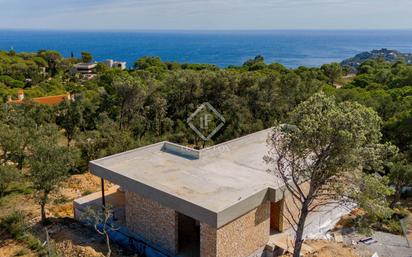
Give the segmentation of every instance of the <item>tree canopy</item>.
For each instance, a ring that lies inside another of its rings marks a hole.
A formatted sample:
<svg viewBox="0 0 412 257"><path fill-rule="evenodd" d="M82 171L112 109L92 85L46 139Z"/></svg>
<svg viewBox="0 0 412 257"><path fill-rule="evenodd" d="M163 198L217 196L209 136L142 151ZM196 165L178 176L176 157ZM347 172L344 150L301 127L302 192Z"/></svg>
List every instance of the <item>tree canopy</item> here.
<svg viewBox="0 0 412 257"><path fill-rule="evenodd" d="M266 63L262 55L248 60L242 65L222 68L215 65L165 62L158 57L143 57L138 59L131 70L111 69L99 63L93 78L86 79L70 72L76 63L84 61L73 57L65 58L60 53L49 50L41 50L35 53L21 53L0 51L0 103L7 103L9 96L15 99L19 90L24 89L25 99L24 104L6 104L0 111L0 165L9 165L22 170L37 167L31 154L35 150L42 154L42 149L35 148L43 127L59 125L58 135L66 136L66 140L45 141L56 146L49 148L57 153L63 150L62 141L69 144L67 151L76 154L76 158L64 161L66 167L76 165L71 171L86 171L88 161L141 146L166 140L198 148L209 146L283 123L307 125L311 130L300 130L316 140L303 142L307 146L316 143L323 147L324 142L333 139L344 144L340 145L332 144L334 152L330 152L330 162L324 164L330 168L335 163L343 163L342 168L348 167L367 157L357 151L363 147L362 143L389 142L396 146L402 158L390 161L377 171L374 166L364 170L366 176L377 172L383 177L391 178L378 181L398 189L410 185L408 175L412 158L412 65L401 61L392 64L379 59L367 61L359 66L356 74L346 74L338 64L334 63L318 67L302 67L291 69L277 63ZM204 141L187 125L187 118L204 102L210 103L226 120L224 126L208 141ZM33 103L30 98L64 94L68 92L75 95L75 102L64 101L59 106L49 106ZM323 126L314 124L328 122L331 117L336 118L334 122L327 123ZM338 159L338 153L344 151L348 153ZM399 205L397 192L392 199ZM350 138L357 139L357 143L351 142ZM312 99L323 100L318 103ZM93 57L84 55L88 60ZM64 160L56 160L62 164Z"/></svg>
<svg viewBox="0 0 412 257"><path fill-rule="evenodd" d="M269 142L270 152L265 159L272 167L273 172L282 180L286 188L286 192L290 194L299 211L298 217L291 216L291 222L295 227L296 234L294 248L294 256L299 257L303 241L303 232L308 214L322 206L337 201L346 200L352 193L351 188L357 186L356 178L360 168L371 162L370 158L379 155L380 148L379 144L381 137L380 129L381 119L373 110L357 103L347 102L336 103L334 97L328 97L323 93L316 93L307 100L300 104L292 111L286 124L278 125L274 130ZM285 206L289 210L291 206Z"/></svg>

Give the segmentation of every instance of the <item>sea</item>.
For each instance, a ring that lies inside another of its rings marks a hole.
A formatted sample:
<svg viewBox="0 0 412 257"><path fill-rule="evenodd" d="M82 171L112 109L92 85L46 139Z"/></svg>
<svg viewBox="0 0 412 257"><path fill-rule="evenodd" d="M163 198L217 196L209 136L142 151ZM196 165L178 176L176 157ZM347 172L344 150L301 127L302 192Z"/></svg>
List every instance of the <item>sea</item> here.
<svg viewBox="0 0 412 257"><path fill-rule="evenodd" d="M91 53L96 61L111 59L118 61L126 61L129 67L133 66L134 61L143 56L159 56L162 60L183 63L201 63L214 64L220 67L226 67L230 65L240 65L249 59L257 55L262 55L267 63L278 62L290 68L301 66L315 67L326 63L338 62L364 51L384 48L396 50L407 53L412 53L412 30L275 30L265 31L261 30L253 31L62 31L40 30L0 30L0 49L7 51L12 49L18 52L33 52L42 49L52 49L60 52L67 57L73 55L79 58L81 51L87 51Z"/></svg>

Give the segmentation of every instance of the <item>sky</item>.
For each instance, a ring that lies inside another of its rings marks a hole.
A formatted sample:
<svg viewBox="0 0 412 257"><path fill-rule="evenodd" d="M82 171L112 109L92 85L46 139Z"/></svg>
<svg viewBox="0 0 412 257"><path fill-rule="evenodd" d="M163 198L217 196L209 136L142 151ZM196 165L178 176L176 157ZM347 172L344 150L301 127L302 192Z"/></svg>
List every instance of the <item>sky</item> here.
<svg viewBox="0 0 412 257"><path fill-rule="evenodd" d="M56 29L79 30L258 30L281 29L412 29L412 0L0 0L0 29Z"/></svg>

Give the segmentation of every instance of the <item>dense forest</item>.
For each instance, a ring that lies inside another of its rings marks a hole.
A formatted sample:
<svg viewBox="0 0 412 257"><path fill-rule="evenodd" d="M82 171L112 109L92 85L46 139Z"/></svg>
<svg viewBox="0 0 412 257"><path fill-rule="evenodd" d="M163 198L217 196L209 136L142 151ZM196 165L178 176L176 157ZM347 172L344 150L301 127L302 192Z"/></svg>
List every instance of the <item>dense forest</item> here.
<svg viewBox="0 0 412 257"><path fill-rule="evenodd" d="M162 61L156 57L145 57L136 61L132 70L123 71L109 68L102 64L98 65L96 69L97 76L90 80L84 80L78 75L69 72L75 63L82 62L82 58L64 58L56 51L40 51L36 53L19 53L2 51L0 55L0 101L6 102L9 96L16 98L18 89L23 88L27 101L24 107L10 106L8 108L28 109L35 114L34 120L38 123L56 123L60 128L65 129L69 142L74 138L91 138L100 147L94 158L161 140L165 140L202 147L203 143L187 125L186 120L201 103L209 101L226 119L225 127L205 145L210 145L273 126L275 121L281 122L286 121L288 113L296 106L316 92L322 90L331 95L335 95L338 101L352 100L373 108L382 118L384 140L394 142L411 160L412 152L412 66L401 61L391 64L379 59L366 61L359 68L355 77L346 76L345 70L336 64L330 64L317 68L300 67L296 69L288 69L280 64L265 64L263 57L259 56L246 62L241 66L233 66L223 69L213 65L201 64L182 64ZM33 97L62 94L69 92L76 94L77 101L63 104L53 110L46 106L36 106L28 100ZM119 133L124 142L109 142L111 137ZM83 59L90 60L90 55L84 52ZM83 140L75 140L81 149Z"/></svg>
<svg viewBox="0 0 412 257"><path fill-rule="evenodd" d="M318 68L301 67L294 69L289 69L278 63L267 64L261 55L249 60L242 65L223 68L207 64L183 64L172 62L163 62L159 57L144 57L137 60L129 71L110 68L100 62L96 65L94 78L88 79L71 70L76 63L92 61L92 55L83 52L80 58L64 58L58 51L42 50L35 53L22 53L0 51L0 101L3 107L0 111L0 194L4 194L19 172L14 171L20 169L35 191L45 219L44 207L48 201L48 196L67 175L85 172L90 160L160 141L166 140L198 148L206 147L279 124L288 122L289 114L301 103L320 91L335 98L337 102L352 101L372 108L381 118L382 143L389 142L396 146L383 170L367 170L371 173L378 172L387 178L385 183L395 188L388 205L393 209L399 200L402 188L412 185L412 66L401 60L391 63L379 58L363 62L354 73L349 69L336 63L326 64ZM210 103L225 119L224 127L208 141L204 141L187 125L187 118L204 102ZM75 101L65 101L56 106L41 105L29 100L36 97L59 95L68 92L75 96ZM16 99L18 91L24 89L25 98L22 104L9 104L10 97Z"/></svg>

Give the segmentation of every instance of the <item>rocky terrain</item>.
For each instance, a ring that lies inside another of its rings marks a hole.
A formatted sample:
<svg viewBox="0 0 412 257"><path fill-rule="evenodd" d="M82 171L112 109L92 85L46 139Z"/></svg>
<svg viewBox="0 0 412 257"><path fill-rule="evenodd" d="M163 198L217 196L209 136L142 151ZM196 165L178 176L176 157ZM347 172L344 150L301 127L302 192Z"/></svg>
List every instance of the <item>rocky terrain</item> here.
<svg viewBox="0 0 412 257"><path fill-rule="evenodd" d="M386 61L393 63L399 60L404 60L407 64L412 64L412 53L402 53L398 51L394 50L390 50L385 48L378 50L373 50L369 52L364 52L360 53L353 57L343 60L341 63L342 66L348 66L354 69L355 69L364 62L368 60L382 58Z"/></svg>

